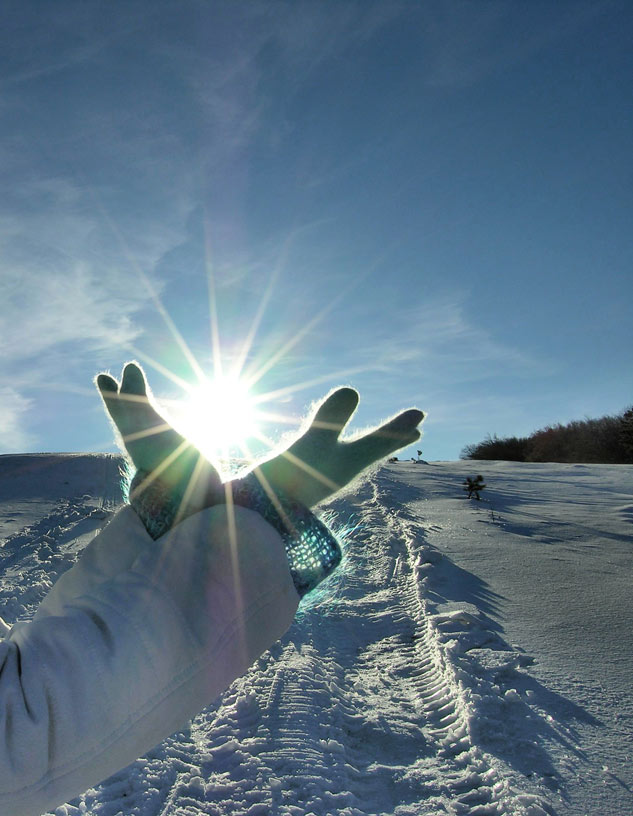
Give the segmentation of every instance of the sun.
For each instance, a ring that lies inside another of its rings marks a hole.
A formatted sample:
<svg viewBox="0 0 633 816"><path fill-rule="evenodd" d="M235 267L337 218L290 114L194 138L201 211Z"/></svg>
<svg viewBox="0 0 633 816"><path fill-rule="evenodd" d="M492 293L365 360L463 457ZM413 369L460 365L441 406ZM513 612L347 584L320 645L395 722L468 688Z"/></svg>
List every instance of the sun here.
<svg viewBox="0 0 633 816"><path fill-rule="evenodd" d="M204 381L187 389L187 397L178 407L178 420L179 430L204 454L210 458L224 458L232 455L243 456L247 455L249 448L249 441L260 434L259 418L255 400L246 382L238 377L224 374Z"/></svg>

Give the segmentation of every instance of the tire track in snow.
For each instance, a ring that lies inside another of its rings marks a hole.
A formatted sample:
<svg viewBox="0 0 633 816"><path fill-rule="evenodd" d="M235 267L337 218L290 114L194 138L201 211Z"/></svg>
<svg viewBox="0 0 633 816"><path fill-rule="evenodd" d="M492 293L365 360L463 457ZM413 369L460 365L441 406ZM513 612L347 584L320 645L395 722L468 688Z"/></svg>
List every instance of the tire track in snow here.
<svg viewBox="0 0 633 816"><path fill-rule="evenodd" d="M424 592L424 575L442 556L433 549L429 548L416 532L420 529L420 522L411 516L406 506L397 501L388 477L377 473L372 478L373 499L371 503L375 512L381 516L394 539L404 544L407 556L398 563L406 566L406 574L396 583L404 590L402 597L408 612L417 625L415 649L418 666L416 682L420 691L420 703L427 717L426 733L437 746L437 754L442 766L441 774L451 795L450 812L472 816L495 814L525 814L535 816L553 812L548 804L534 796L514 792L504 778L498 762L473 743L470 727L472 714L465 692L451 663L449 653L443 646L432 618L428 612Z"/></svg>

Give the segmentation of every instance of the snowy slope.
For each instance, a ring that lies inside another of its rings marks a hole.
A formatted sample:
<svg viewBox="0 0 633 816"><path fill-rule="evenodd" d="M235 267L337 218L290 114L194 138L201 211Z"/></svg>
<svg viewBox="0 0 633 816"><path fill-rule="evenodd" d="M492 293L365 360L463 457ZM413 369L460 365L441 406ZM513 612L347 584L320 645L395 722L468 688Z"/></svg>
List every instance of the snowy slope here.
<svg viewBox="0 0 633 816"><path fill-rule="evenodd" d="M633 467L579 466L463 462L422 465L399 463L382 468L358 489L330 505L341 523L353 524L345 571L315 604L303 609L288 634L222 696L195 719L190 730L173 736L130 767L55 813L154 816L208 814L285 814L289 816L385 814L610 814L633 814L631 761L633 710L630 698L633 640L627 617L631 604ZM107 520L120 497L117 457L102 455L0 456L0 613L9 622L30 616L51 584ZM480 468L488 485L481 502L465 500L460 483Z"/></svg>

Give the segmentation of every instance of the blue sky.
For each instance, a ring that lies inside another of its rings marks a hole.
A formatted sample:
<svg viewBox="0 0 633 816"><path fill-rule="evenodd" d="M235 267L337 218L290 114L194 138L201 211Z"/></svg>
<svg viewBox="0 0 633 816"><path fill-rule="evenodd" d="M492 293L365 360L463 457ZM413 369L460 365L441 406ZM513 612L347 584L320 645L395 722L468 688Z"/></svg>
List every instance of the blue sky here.
<svg viewBox="0 0 633 816"><path fill-rule="evenodd" d="M194 381L184 345L209 375L213 373L213 312L225 369L244 357L247 372L260 372L257 393L276 393L269 410L298 420L314 400L336 384L352 384L362 393L355 427L369 426L412 404L428 412L422 448L426 459L456 459L462 447L489 434L526 434L549 423L618 412L632 403L633 109L631 99L633 12L630 2L488 2L326 2L35 2L5 3L0 13L0 452L114 450L113 438L90 380L100 369L115 372L131 357L144 362L156 395L169 406L183 393L161 370ZM273 440L296 427L280 419L266 429Z"/></svg>

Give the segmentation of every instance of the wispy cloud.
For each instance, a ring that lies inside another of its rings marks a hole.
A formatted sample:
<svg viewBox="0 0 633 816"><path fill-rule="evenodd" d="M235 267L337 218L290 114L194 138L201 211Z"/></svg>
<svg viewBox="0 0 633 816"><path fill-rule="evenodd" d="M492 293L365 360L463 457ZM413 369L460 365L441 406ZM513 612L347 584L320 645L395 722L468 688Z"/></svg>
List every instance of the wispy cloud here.
<svg viewBox="0 0 633 816"><path fill-rule="evenodd" d="M542 370L542 364L527 353L509 344L501 342L490 328L480 325L468 312L468 304L465 294L431 296L420 306L398 310L389 317L371 324L372 341L364 345L362 353L367 359L373 359L375 368L387 374L396 372L401 376L402 370L414 365L424 369L429 377L441 379L446 386L488 378L494 373L533 374L536 369Z"/></svg>
<svg viewBox="0 0 633 816"><path fill-rule="evenodd" d="M37 391L61 386L70 392L78 388L77 374L81 370L81 384L89 388L89 375L85 375L82 364L92 371L119 359L122 348L138 339L143 330L142 314L148 307L149 296L140 270L151 265L173 238L170 230L156 237L151 249L145 238L129 248L123 245L114 230L82 189L67 178L43 176L26 183L0 205L0 381L11 382L11 387L0 390L0 432L3 450L23 450L34 443L34 436L26 430L33 416L31 396ZM154 288L160 292L161 282L154 280Z"/></svg>
<svg viewBox="0 0 633 816"><path fill-rule="evenodd" d="M196 109L203 132L204 148L199 157L200 165L211 171L229 167L232 173L231 186L239 193L248 165L244 160L244 152L256 137L263 146L274 146L292 134L293 127L285 110L316 76L325 63L348 53L371 38L402 12L405 5L396 0L388 4L366 4L353 2L326 4L309 2L248 4L216 3L212 14L201 16L198 36L204 37L204 47L184 46L172 37L155 40L149 48L169 63L177 65L192 107ZM284 102L283 109L275 110L282 98ZM274 90L270 85L272 76L275 82ZM225 188L223 198L230 192Z"/></svg>
<svg viewBox="0 0 633 816"><path fill-rule="evenodd" d="M44 354L47 350L72 342L79 342L84 352L130 343L138 336L139 330L133 326L132 315L144 305L144 299L139 291L129 294L129 283L116 276L104 281L92 270L83 264L76 264L62 271L52 273L48 270L24 272L17 271L20 286L14 286L16 270L9 270L2 287L3 307L0 316L0 329L3 339L1 359L15 362ZM127 294L123 296L118 283L124 283Z"/></svg>
<svg viewBox="0 0 633 816"><path fill-rule="evenodd" d="M26 450L36 439L27 429L33 416L31 395L38 391L45 393L54 388L70 393L78 389L77 371L87 364L92 371L98 366L107 366L120 355L120 349L137 338L141 331L134 315L145 306L145 300L138 291L134 296L123 296L117 289L117 283L123 283L122 276L115 276L105 281L86 265L78 263L62 271L23 271L15 269L0 269L2 305L0 309L0 380L13 383L13 387L0 389L0 449L5 450ZM84 376L85 387L83 394L89 389L89 376ZM45 411L45 397L40 408Z"/></svg>
<svg viewBox="0 0 633 816"><path fill-rule="evenodd" d="M1 386L0 391L0 450L4 453L18 452L26 449L33 442L33 436L24 430L23 423L24 417L32 405L32 401L26 398L13 388L9 386Z"/></svg>
<svg viewBox="0 0 633 816"><path fill-rule="evenodd" d="M129 247L96 206L93 198L69 178L42 176L22 184L19 194L14 193L9 204L0 205L0 248L3 256L0 265L0 332L3 340L0 358L4 363L42 356L48 350L76 341L84 351L98 350L115 343L126 344L137 338L139 329L133 326L133 316L145 306L149 296L140 271L157 259L174 238L168 229L160 241L156 235L151 251L144 238Z"/></svg>

